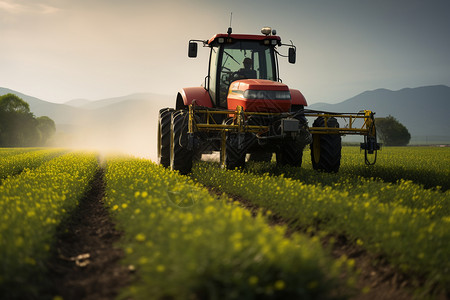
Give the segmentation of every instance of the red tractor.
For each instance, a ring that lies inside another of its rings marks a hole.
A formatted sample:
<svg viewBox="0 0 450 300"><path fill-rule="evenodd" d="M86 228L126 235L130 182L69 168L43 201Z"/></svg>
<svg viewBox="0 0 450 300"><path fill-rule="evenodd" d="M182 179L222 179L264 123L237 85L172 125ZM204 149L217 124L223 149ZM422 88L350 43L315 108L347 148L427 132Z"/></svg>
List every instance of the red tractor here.
<svg viewBox="0 0 450 300"><path fill-rule="evenodd" d="M209 40L193 40L189 42L188 56L192 58L197 56L198 41L210 49L209 69L203 86L184 88L177 95L175 107L160 109L158 129L158 162L185 175L191 171L193 159L200 159L202 154L220 151L220 161L222 166L232 169L245 166L247 153L249 160L260 161L270 161L275 152L277 165L301 166L303 151L306 145L311 144L311 156L314 169L330 172L338 172L340 166L341 154L341 134L358 134L364 136L364 143L360 144L366 155L366 163L370 163L366 154L374 154L380 147L377 142L373 113L369 111L352 114L343 114L306 110L307 102L299 90L290 88L281 82L279 75L278 56L285 57L278 52L279 47L288 47L288 62L295 63L296 57L296 49L294 45L282 44L281 39L273 29L265 27L261 31L263 35L232 34L230 27L227 34L217 34ZM338 126L337 118L345 118L348 122L344 129ZM316 117L312 127L308 127L307 117ZM356 128L354 122L359 119L363 121L363 125Z"/></svg>

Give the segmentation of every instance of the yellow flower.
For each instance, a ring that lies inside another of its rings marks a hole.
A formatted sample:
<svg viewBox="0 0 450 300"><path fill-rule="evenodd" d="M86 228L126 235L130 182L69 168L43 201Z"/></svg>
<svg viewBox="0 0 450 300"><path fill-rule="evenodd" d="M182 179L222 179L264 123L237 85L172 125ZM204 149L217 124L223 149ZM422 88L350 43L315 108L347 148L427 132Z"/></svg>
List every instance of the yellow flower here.
<svg viewBox="0 0 450 300"><path fill-rule="evenodd" d="M18 247L22 245L23 245L24 241L23 237L18 237L15 242L15 245Z"/></svg>
<svg viewBox="0 0 450 300"><path fill-rule="evenodd" d="M140 258L139 259L139 264L144 265L142 264L147 264L148 262L148 258L146 257L142 257Z"/></svg>
<svg viewBox="0 0 450 300"><path fill-rule="evenodd" d="M233 244L234 248L236 251L240 251L242 248L242 243L240 242L234 242Z"/></svg>
<svg viewBox="0 0 450 300"><path fill-rule="evenodd" d="M255 285L257 284L259 280L257 276L251 276L250 278L249 276L248 283L251 285Z"/></svg>
<svg viewBox="0 0 450 300"><path fill-rule="evenodd" d="M366 294L370 292L370 287L369 286L365 286L362 290L362 294Z"/></svg>
<svg viewBox="0 0 450 300"><path fill-rule="evenodd" d="M277 280L274 285L275 289L278 290L282 290L284 289L286 285L284 281L282 280Z"/></svg>
<svg viewBox="0 0 450 300"><path fill-rule="evenodd" d="M36 265L36 260L34 258L30 257L25 257L24 262L25 260L25 263L32 265Z"/></svg>
<svg viewBox="0 0 450 300"><path fill-rule="evenodd" d="M355 264L355 260L353 259L348 259L347 261L347 265L352 268L352 266L353 268Z"/></svg>
<svg viewBox="0 0 450 300"><path fill-rule="evenodd" d="M393 231L391 234L392 237L399 237L400 236L400 232L398 231Z"/></svg>
<svg viewBox="0 0 450 300"><path fill-rule="evenodd" d="M140 233L136 235L135 238L137 241L141 242L145 241L146 237L143 233Z"/></svg>
<svg viewBox="0 0 450 300"><path fill-rule="evenodd" d="M157 271L160 272L164 272L165 270L165 266L163 265L158 265L156 268Z"/></svg>

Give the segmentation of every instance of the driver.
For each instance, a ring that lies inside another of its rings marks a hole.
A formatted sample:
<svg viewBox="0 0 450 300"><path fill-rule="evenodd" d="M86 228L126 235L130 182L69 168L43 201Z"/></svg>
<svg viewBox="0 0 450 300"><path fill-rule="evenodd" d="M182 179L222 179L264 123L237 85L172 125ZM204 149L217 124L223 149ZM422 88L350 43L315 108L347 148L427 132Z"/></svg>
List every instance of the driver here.
<svg viewBox="0 0 450 300"><path fill-rule="evenodd" d="M252 59L247 57L243 61L244 68L239 69L236 73L238 79L255 79L257 78L257 74L255 70L253 70L253 63Z"/></svg>

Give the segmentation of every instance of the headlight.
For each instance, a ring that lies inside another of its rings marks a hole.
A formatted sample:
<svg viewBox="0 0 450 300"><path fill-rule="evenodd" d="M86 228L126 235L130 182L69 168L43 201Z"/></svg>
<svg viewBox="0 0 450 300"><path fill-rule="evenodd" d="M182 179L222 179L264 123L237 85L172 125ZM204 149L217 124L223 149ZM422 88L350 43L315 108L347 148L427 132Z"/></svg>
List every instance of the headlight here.
<svg viewBox="0 0 450 300"><path fill-rule="evenodd" d="M249 99L258 99L277 100L290 100L291 96L289 91L279 91L259 90L246 90L243 95L244 98Z"/></svg>

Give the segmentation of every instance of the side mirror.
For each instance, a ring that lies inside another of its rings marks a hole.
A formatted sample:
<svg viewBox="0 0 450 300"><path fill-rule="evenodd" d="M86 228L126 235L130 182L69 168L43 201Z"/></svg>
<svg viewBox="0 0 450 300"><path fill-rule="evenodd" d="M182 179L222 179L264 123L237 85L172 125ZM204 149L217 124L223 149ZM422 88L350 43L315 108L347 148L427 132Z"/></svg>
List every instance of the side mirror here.
<svg viewBox="0 0 450 300"><path fill-rule="evenodd" d="M294 64L295 64L296 60L296 49L292 47L290 49L289 47L288 54L288 59L289 63Z"/></svg>
<svg viewBox="0 0 450 300"><path fill-rule="evenodd" d="M198 44L194 42L189 42L188 53L188 57L193 58L197 57L197 54Z"/></svg>

